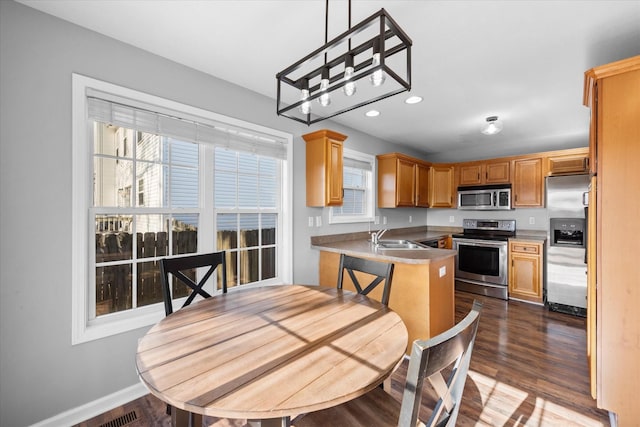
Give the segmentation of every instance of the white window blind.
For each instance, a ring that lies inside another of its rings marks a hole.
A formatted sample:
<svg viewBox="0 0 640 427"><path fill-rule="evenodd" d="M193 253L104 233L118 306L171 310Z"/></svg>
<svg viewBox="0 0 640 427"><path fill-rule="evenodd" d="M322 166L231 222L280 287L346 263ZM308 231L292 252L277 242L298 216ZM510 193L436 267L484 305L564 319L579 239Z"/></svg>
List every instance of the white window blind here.
<svg viewBox="0 0 640 427"><path fill-rule="evenodd" d="M366 161L344 156L343 161L343 167L347 167L355 169L359 169L367 171L372 171L373 167L372 162L368 160Z"/></svg>
<svg viewBox="0 0 640 427"><path fill-rule="evenodd" d="M343 157L343 205L339 207L332 207L330 211L330 223L341 223L370 221L373 215L373 167L375 159L373 156L344 148Z"/></svg>
<svg viewBox="0 0 640 427"><path fill-rule="evenodd" d="M150 105L140 103L127 99L120 99L115 95L92 90L87 90L88 112L89 118L98 121L150 133L160 134L186 141L212 144L216 146L282 159L286 159L286 141L273 135L263 134L254 130L249 131L240 127L235 127L225 123L218 123L202 117L190 117L185 114Z"/></svg>

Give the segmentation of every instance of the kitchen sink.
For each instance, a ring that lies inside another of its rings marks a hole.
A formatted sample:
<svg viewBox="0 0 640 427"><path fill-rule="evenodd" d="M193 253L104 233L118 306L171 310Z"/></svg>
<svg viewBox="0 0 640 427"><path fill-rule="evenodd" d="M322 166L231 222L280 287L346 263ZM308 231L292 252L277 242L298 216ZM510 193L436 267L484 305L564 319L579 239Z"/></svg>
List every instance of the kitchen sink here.
<svg viewBox="0 0 640 427"><path fill-rule="evenodd" d="M384 250L384 249L391 250L417 250L430 249L429 247L413 241L405 240L379 240L376 248Z"/></svg>

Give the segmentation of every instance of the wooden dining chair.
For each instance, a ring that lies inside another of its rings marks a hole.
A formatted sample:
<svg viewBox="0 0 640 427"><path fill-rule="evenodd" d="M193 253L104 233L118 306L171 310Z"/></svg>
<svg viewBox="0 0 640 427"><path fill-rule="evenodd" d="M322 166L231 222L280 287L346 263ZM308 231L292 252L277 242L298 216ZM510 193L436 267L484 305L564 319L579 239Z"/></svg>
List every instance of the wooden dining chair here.
<svg viewBox="0 0 640 427"><path fill-rule="evenodd" d="M166 258L162 259L160 264L165 311L167 316L173 313L173 299L170 275L173 276L190 288L190 292L182 307L188 306L193 301L195 297L199 295L205 298L211 297L211 295L203 289L203 286L214 272L218 266L220 266L222 279L221 281L222 293L227 293L226 260L226 255L225 251L174 258ZM208 269L200 281L197 283L185 274L186 271L208 266Z"/></svg>
<svg viewBox="0 0 640 427"><path fill-rule="evenodd" d="M384 281L383 295L380 302L388 307L394 266L395 264L364 259L341 254L338 277L337 288L342 290L343 286L344 272L347 272L356 289L357 293L366 295ZM368 285L363 287L356 276L355 272L365 273L375 277Z"/></svg>
<svg viewBox="0 0 640 427"><path fill-rule="evenodd" d="M226 255L225 251L218 252L174 258L165 258L160 261L161 278L166 317L173 313L173 303L172 284L171 275L187 286L192 289L181 308L190 305L196 296L199 295L206 299L212 296L202 288L214 272L220 265L222 279L221 281L222 293L227 293L226 260ZM166 413L172 416L172 425L188 422L188 425L202 426L202 415L189 412L172 410L171 405L167 404L166 409ZM204 275L198 283L186 275L185 273L191 270L204 267L208 268Z"/></svg>
<svg viewBox="0 0 640 427"><path fill-rule="evenodd" d="M452 328L433 338L426 340L416 340L413 344L402 401L401 403L381 388L375 388L363 396L335 407L299 416L292 424L296 427L319 427L328 425L373 427L384 426L415 427L419 421L418 417L421 405L422 391L425 378L430 382L437 394L437 401L428 421L420 425L431 427L453 427L456 423L478 325L482 303L474 301L472 309L464 319ZM447 373L447 379L444 378L443 373Z"/></svg>

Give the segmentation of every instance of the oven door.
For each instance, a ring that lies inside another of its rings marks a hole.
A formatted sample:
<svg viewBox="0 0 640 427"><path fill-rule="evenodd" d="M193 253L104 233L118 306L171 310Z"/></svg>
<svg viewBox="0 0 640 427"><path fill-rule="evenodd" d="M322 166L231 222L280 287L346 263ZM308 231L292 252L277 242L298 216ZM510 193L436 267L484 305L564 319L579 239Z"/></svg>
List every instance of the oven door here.
<svg viewBox="0 0 640 427"><path fill-rule="evenodd" d="M507 286L508 282L507 277L507 241L478 240L474 239L458 238L453 238L453 249L458 251L456 258L456 268L455 275L456 279L466 279L501 286Z"/></svg>

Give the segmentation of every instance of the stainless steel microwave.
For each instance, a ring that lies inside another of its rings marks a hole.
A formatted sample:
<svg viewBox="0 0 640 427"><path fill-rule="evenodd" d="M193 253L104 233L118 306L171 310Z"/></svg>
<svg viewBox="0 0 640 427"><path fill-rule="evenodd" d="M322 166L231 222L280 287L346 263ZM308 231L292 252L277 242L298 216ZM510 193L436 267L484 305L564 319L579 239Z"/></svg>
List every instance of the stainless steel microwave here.
<svg viewBox="0 0 640 427"><path fill-rule="evenodd" d="M511 210L511 184L500 184L498 185L470 186L458 187L458 209L465 210Z"/></svg>

